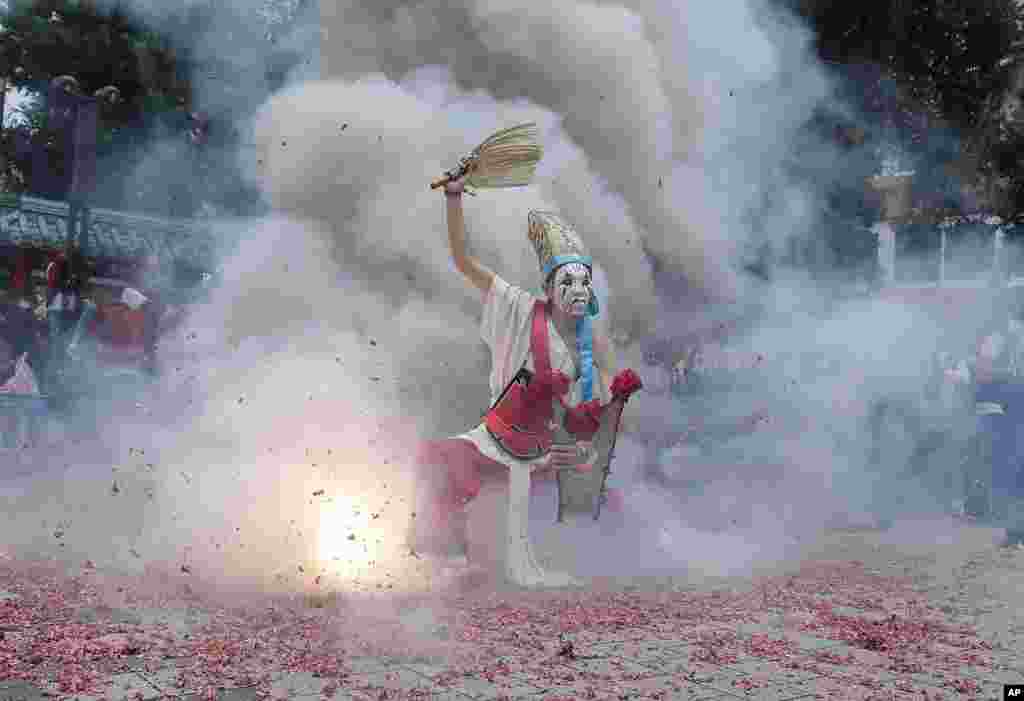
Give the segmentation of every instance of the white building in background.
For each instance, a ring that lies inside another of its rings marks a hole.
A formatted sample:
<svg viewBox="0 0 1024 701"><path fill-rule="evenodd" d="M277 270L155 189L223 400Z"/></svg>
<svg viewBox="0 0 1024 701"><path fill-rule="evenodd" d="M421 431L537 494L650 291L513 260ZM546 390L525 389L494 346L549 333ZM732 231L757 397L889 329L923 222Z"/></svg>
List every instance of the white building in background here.
<svg viewBox="0 0 1024 701"><path fill-rule="evenodd" d="M896 174L884 174L870 178L868 185L881 197L881 220L872 227L872 231L878 235L878 261L884 283L889 286L896 281L896 235L894 225L905 218L911 210L912 173L900 173Z"/></svg>
<svg viewBox="0 0 1024 701"><path fill-rule="evenodd" d="M907 220L913 212L912 190L913 173L897 173L899 174L874 176L867 184L880 196L882 217L871 229L878 237L877 257L885 286L922 287L987 287L998 281L1004 285L1017 286L1024 285L1024 278L1008 269L1004 230L1000 218L989 215L978 214L937 222L939 241L938 281L897 283L897 274L899 263L897 253L897 238L899 225ZM950 254L948 243L948 230L959 223L982 223L993 227L991 246L991 263L987 275L951 279L947 273Z"/></svg>
<svg viewBox="0 0 1024 701"><path fill-rule="evenodd" d="M878 262L884 284L892 284L895 280L895 231L891 223L887 221L879 221L870 230L878 236Z"/></svg>

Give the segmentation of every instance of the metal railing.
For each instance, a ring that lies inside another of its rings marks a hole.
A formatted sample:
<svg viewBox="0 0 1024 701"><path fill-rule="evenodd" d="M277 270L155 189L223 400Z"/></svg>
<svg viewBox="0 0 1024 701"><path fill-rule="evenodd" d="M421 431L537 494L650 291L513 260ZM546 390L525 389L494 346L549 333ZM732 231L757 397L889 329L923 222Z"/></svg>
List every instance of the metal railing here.
<svg viewBox="0 0 1024 701"><path fill-rule="evenodd" d="M94 250L131 258L141 249L167 255L175 259L183 259L204 270L212 258L215 242L211 231L203 223L192 220L176 220L101 208L90 208L87 245ZM67 238L68 228L69 206L66 202L0 192L0 242L7 241L14 244L63 247Z"/></svg>

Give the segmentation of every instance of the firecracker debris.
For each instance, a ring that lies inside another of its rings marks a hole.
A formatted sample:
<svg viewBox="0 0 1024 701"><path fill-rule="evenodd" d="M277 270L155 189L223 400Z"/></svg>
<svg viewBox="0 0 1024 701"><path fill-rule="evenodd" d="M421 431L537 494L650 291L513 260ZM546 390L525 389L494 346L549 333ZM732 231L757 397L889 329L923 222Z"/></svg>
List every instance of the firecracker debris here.
<svg viewBox="0 0 1024 701"><path fill-rule="evenodd" d="M90 561L71 569L6 556L0 562L0 698L190 698L197 699L324 698L386 699L440 697L462 698L603 699L736 698L951 699L990 698L1006 683L1024 682L1024 647L1019 639L995 644L908 579L884 575L859 561L809 561L786 576L763 577L729 589L527 594L452 595L433 600L431 630L445 630L444 636L425 633L414 639L398 614L368 623L342 592L314 607L292 598L265 598L253 605L222 605L202 597L198 574L182 564L161 594L143 594L127 580L117 586L117 609L108 604L113 579ZM413 605L395 593L393 611ZM174 610L191 625L172 622Z"/></svg>

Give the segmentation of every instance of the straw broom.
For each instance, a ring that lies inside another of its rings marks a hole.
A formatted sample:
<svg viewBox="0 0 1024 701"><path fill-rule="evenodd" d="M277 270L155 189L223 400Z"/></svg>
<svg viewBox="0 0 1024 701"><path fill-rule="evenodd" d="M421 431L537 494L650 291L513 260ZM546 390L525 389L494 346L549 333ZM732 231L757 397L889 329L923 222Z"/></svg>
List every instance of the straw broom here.
<svg viewBox="0 0 1024 701"><path fill-rule="evenodd" d="M459 165L431 183L431 189L436 189L465 175L467 185L477 189L517 187L530 184L543 153L535 123L530 122L501 130L495 133L474 149L468 156L461 159Z"/></svg>

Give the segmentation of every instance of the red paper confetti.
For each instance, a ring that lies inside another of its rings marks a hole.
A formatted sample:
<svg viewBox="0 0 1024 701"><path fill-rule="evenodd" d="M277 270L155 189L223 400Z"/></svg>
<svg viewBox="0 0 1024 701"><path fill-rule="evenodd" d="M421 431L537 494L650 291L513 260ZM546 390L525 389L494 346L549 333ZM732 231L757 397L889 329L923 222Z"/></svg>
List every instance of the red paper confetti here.
<svg viewBox="0 0 1024 701"><path fill-rule="evenodd" d="M444 649L450 668L434 677L435 684L457 686L462 678L479 678L501 686L513 674L543 688L575 685L578 698L605 698L594 692L641 680L636 667L610 656L600 674L586 666L594 644L613 638L638 644L648 640L668 640L690 644L689 669L698 673L706 666L756 659L783 669L812 671L846 687L888 693L878 687L880 672L900 674L899 691L924 697L917 679L923 671L936 676L935 687L966 696L978 693L977 684L963 673L965 665L993 674L991 647L972 630L952 624L904 581L872 575L861 563L815 563L792 576L761 580L746 591L722 592L522 594L502 601L447 597L436 624L452 633ZM111 676L127 670L130 657L155 670L174 657L181 689L195 689L203 699L214 699L219 687L254 686L260 699L270 696L272 671L310 673L324 681L324 696L357 686L349 664L354 656L399 656L425 641L411 641L400 620L367 621L351 617L349 608L311 610L274 600L266 607L221 606L194 593L203 585L195 574L188 606L201 605L208 622L192 629L186 639L164 624L123 624L102 616L81 617L82 609L107 610L94 572L71 578L51 565L28 564L9 559L0 561L0 589L14 595L0 601L0 681L22 680L41 685L52 679L61 695L105 695ZM122 608L184 606L181 576L166 576L168 591L145 599L130 585L122 587ZM796 643L798 633L846 645L811 653ZM742 676L733 686L755 697L761 681ZM774 622L783 624L776 632L744 633L741 626ZM395 691L377 687L371 694L397 698Z"/></svg>

